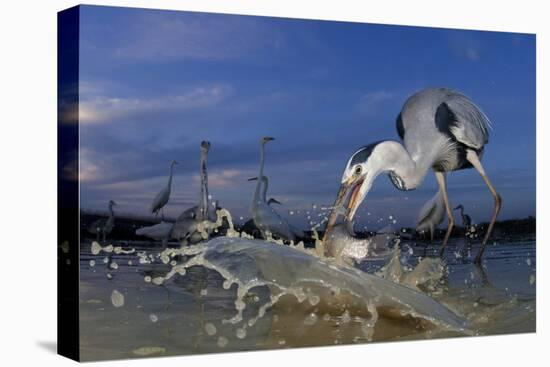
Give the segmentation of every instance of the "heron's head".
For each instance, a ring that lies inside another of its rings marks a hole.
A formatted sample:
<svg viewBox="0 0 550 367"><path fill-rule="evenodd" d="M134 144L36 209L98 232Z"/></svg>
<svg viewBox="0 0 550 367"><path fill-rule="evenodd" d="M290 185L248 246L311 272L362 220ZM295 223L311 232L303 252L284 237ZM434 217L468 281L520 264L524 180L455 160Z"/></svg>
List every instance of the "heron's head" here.
<svg viewBox="0 0 550 367"><path fill-rule="evenodd" d="M453 209L455 210L463 210L463 205L462 204L458 205L458 206Z"/></svg>
<svg viewBox="0 0 550 367"><path fill-rule="evenodd" d="M179 163L175 160L172 160L170 164L171 167L173 167L173 166L178 164Z"/></svg>
<svg viewBox="0 0 550 367"><path fill-rule="evenodd" d="M384 143L376 142L360 149L353 153L349 159L344 170L341 181L341 186L335 203L333 208L338 208L343 205L348 197L349 197L346 207L346 220L352 221L358 208L365 198L368 192L371 188L374 180L383 169L381 169L380 154L382 149L379 147Z"/></svg>
<svg viewBox="0 0 550 367"><path fill-rule="evenodd" d="M261 144L265 144L270 141L275 140L273 137L265 136L266 137L262 137L261 142Z"/></svg>
<svg viewBox="0 0 550 367"><path fill-rule="evenodd" d="M201 151L202 151L206 153L209 151L210 147L210 142L208 141L202 141L201 144Z"/></svg>
<svg viewBox="0 0 550 367"><path fill-rule="evenodd" d="M340 188L326 227L325 238L334 225L339 214L343 212L346 221L352 222L358 208L361 204L370 190L374 181L380 173L388 173L393 184L400 190L409 190L405 183L410 179L408 169L404 161L410 158L401 144L394 141L382 141L373 143L362 148L352 154L347 163L342 176ZM403 176L399 176L396 172L400 172ZM345 205L347 197L350 198Z"/></svg>
<svg viewBox="0 0 550 367"><path fill-rule="evenodd" d="M112 200L110 200L109 203L109 207L113 208L112 207L117 205L116 202L115 202Z"/></svg>

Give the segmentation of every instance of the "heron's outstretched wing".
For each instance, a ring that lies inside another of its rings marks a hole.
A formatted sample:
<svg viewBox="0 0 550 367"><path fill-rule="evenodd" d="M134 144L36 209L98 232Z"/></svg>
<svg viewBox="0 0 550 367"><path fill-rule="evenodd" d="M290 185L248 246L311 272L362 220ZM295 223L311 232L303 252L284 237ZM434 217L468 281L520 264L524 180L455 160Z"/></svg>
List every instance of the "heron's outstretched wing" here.
<svg viewBox="0 0 550 367"><path fill-rule="evenodd" d="M438 128L449 133L459 142L473 149L480 150L488 142L490 122L487 116L482 112L480 108L476 105L467 97L457 92L452 91L447 95L444 102L439 105L436 114L436 123Z"/></svg>

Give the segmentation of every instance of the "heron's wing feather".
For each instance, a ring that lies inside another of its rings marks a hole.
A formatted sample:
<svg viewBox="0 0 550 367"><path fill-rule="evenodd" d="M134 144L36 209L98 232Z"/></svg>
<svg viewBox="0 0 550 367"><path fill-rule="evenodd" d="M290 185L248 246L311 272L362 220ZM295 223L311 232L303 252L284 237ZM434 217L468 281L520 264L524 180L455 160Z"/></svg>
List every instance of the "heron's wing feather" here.
<svg viewBox="0 0 550 367"><path fill-rule="evenodd" d="M477 150L481 149L488 142L490 122L487 116L482 112L480 108L476 105L467 97L459 93L454 92L448 95L444 102L438 107L436 115L436 122L439 129L445 129L459 142L467 146Z"/></svg>
<svg viewBox="0 0 550 367"><path fill-rule="evenodd" d="M402 115L400 112L396 120L396 126L397 132L399 136L403 141L404 138L404 132L405 132L403 124Z"/></svg>

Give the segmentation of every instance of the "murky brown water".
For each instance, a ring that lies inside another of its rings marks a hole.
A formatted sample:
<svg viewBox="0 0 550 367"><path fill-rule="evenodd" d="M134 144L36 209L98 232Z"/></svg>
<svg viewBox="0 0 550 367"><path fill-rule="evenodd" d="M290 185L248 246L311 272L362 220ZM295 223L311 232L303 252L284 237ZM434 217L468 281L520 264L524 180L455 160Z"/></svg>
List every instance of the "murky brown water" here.
<svg viewBox="0 0 550 367"><path fill-rule="evenodd" d="M81 244L80 330L82 360L124 358L327 345L381 341L535 331L535 244L533 240L502 242L487 249L483 268L475 267L468 258L468 247L462 240L449 243L445 265L431 257L437 250L439 244L426 248L402 241L400 253L394 254L392 267L382 268L390 259L362 263L359 270L335 264L289 247L257 240L219 237L182 254L164 253L164 259L158 257L160 251L134 244L123 249L136 249L132 254L110 254L103 250L93 255L89 241ZM470 253L478 253L475 244Z"/></svg>

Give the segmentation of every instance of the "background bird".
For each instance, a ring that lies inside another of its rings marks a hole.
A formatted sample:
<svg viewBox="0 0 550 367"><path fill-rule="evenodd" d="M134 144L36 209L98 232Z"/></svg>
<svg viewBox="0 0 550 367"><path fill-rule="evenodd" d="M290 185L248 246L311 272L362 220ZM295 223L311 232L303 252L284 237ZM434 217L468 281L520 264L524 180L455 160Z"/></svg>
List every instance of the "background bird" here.
<svg viewBox="0 0 550 367"><path fill-rule="evenodd" d="M260 167L258 176L256 178L257 182L250 209L255 226L259 229L264 239L268 238L268 232L284 240L295 241L295 235L286 220L282 218L266 200L266 194L268 183L267 177L264 176L265 154L265 145L270 141L275 139L271 137L263 137L260 142Z"/></svg>
<svg viewBox="0 0 550 367"><path fill-rule="evenodd" d="M461 217L462 223L463 228L464 226L465 231L468 231L471 225L471 219L469 215L464 213L464 208L462 204L461 204L454 208L454 210L459 210Z"/></svg>
<svg viewBox="0 0 550 367"><path fill-rule="evenodd" d="M444 220L445 216L445 206L442 193L439 190L429 201L424 204L419 213L416 228L417 233L424 233L429 232L430 236L430 241L433 242L435 230Z"/></svg>
<svg viewBox="0 0 550 367"><path fill-rule="evenodd" d="M173 159L170 164L169 175L168 181L165 187L157 194L152 203L151 208L151 212L157 216L159 211L163 209L163 208L168 202L170 197L173 173L173 169L174 165L179 164ZM164 218L163 211L162 212L162 218Z"/></svg>
<svg viewBox="0 0 550 367"><path fill-rule="evenodd" d="M113 207L117 205L113 200L110 200L108 204L109 215L108 218L101 218L95 221L88 226L88 231L93 234L96 234L96 239L98 242L101 234L104 243L107 235L110 234L114 226L115 218Z"/></svg>
<svg viewBox="0 0 550 367"><path fill-rule="evenodd" d="M268 185L268 178L267 176L263 176L261 180L262 182L261 192L261 196L262 200L267 202L269 205L273 204L277 204L282 205L279 201L273 198L271 198L268 200L266 200ZM248 179L248 181L253 181L258 179L258 177L255 177Z"/></svg>
<svg viewBox="0 0 550 367"><path fill-rule="evenodd" d="M490 223L475 261L479 264L488 240L501 207L502 200L486 174L480 160L488 140L490 122L486 115L465 95L447 88L429 88L416 93L406 101L396 121L398 133L403 142L383 141L371 144L356 151L347 162L341 181L341 186L325 231L325 239L334 225L346 197L351 192L344 220L352 220L358 208L371 188L376 177L382 173L388 174L394 186L400 190L411 190L419 187L430 169L434 171L444 202L448 220L448 226L441 249L442 254L448 241L454 222L446 188L446 172L474 167L481 176L494 199L494 208Z"/></svg>
<svg viewBox="0 0 550 367"><path fill-rule="evenodd" d="M197 225L205 220L212 220L214 219L209 210L208 199L209 195L208 190L207 159L210 148L210 143L207 141L202 141L200 147L200 187L199 204L188 209L181 213L174 225L171 232L171 237L179 241L185 240L189 243L196 243L201 241L204 239L201 234L197 229Z"/></svg>
<svg viewBox="0 0 550 367"><path fill-rule="evenodd" d="M157 241L162 241L163 248L166 248L168 240L169 240L173 226L173 223L163 222L154 225L140 228L135 231L136 235L144 236Z"/></svg>

